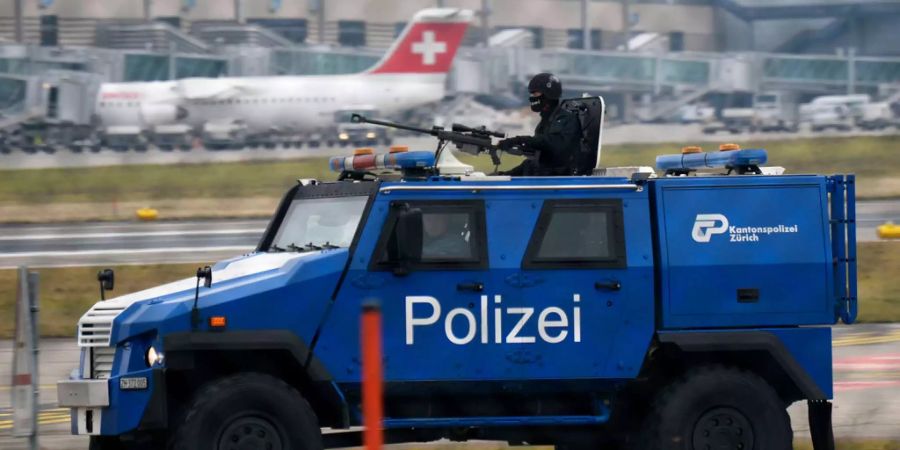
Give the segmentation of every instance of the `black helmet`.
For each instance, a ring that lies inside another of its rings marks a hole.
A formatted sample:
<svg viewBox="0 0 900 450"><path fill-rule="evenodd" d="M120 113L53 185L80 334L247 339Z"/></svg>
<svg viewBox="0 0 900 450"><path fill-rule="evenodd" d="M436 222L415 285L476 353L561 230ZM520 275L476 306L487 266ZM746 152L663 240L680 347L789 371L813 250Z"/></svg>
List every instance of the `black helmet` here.
<svg viewBox="0 0 900 450"><path fill-rule="evenodd" d="M542 96L548 99L556 100L560 99L562 92L562 85L558 77L550 73L539 73L532 78L528 86L528 92L541 92Z"/></svg>

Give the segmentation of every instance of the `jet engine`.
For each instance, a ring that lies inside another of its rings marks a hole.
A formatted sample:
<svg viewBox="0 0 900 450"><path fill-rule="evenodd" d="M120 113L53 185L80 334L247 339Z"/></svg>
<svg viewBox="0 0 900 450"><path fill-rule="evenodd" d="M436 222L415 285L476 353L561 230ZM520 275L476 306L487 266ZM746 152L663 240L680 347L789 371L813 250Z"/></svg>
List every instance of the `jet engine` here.
<svg viewBox="0 0 900 450"><path fill-rule="evenodd" d="M188 117L188 111L181 106L169 104L142 104L140 107L141 120L145 126L169 124L184 120Z"/></svg>

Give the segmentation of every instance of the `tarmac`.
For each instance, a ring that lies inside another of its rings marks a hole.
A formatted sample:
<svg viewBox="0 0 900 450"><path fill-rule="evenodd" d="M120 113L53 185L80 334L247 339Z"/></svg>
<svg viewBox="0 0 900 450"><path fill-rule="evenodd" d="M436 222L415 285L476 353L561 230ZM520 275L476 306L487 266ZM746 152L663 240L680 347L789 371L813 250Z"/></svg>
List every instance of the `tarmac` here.
<svg viewBox="0 0 900 450"><path fill-rule="evenodd" d="M8 154L0 154L0 165L5 169L25 169L146 164L187 164L292 159L344 155L353 147L334 146L330 147L281 147L274 149L250 148L227 150L209 150L199 147L184 151L163 151L153 148L141 152L133 151L117 152L106 148L96 153L87 151L76 153L66 149L59 149L52 153L40 152L30 154L14 149ZM758 142L770 140L892 135L897 134L896 128L877 131L854 130L849 132L830 130L814 132L804 128L796 132L761 132L734 134L727 133L705 134L700 124L605 124L601 141L605 145L628 144L681 143L688 145L708 143L710 148L722 142ZM406 135L395 137L395 143L409 146L410 150L433 150L438 142L432 136ZM526 128L509 131L510 135L528 133ZM680 151L680 145L672 151Z"/></svg>
<svg viewBox="0 0 900 450"><path fill-rule="evenodd" d="M833 412L834 434L837 439L867 439L900 440L900 324L861 324L834 327L834 408ZM87 450L88 440L83 436L70 436L69 431L69 411L56 406L56 381L67 377L78 364L79 353L74 339L42 339L40 357L40 406L39 423L41 448L48 450ZM11 378L11 365L12 357L11 340L0 341L0 385L0 449L7 450L27 449L27 440L10 436L12 425L8 382ZM805 402L797 402L789 408L795 436L800 439L808 438L808 431Z"/></svg>
<svg viewBox="0 0 900 450"><path fill-rule="evenodd" d="M25 265L33 267L63 267L67 266L210 262L223 259L253 250L258 243L268 223L267 219L223 219L217 220L190 221L69 223L26 225L0 225L0 269ZM877 240L876 227L887 221L900 222L900 199L888 200L860 201L857 205L858 240L862 242Z"/></svg>

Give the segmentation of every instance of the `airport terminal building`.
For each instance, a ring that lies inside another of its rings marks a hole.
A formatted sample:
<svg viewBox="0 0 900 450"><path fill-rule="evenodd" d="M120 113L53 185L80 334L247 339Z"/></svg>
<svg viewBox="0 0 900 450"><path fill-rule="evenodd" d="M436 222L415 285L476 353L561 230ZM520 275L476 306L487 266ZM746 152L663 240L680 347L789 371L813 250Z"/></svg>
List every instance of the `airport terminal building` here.
<svg viewBox="0 0 900 450"><path fill-rule="evenodd" d="M363 71L375 63L417 10L432 7L462 7L475 12L447 86L451 94L520 97L524 84L533 73L550 70L563 78L570 94L602 93L611 104L611 117L629 121L661 121L680 107L702 99L719 108L750 102L756 93L785 92L798 103L823 94L864 94L894 102L900 97L900 47L895 45L900 17L900 2L892 0L415 0L85 0L77 2L46 0L0 0L0 110L9 115L47 105L46 85L78 86L82 93L68 95L90 100L101 82L173 80L198 77L337 74ZM72 112L69 120L87 122L90 110Z"/></svg>

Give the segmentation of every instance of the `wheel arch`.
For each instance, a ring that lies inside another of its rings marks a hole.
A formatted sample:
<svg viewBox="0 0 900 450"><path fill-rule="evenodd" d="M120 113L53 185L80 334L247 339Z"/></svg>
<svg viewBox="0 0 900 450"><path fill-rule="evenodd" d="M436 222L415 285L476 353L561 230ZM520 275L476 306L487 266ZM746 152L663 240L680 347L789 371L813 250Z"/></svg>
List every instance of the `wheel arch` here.
<svg viewBox="0 0 900 450"><path fill-rule="evenodd" d="M815 400L826 400L828 397L810 374L776 335L766 331L755 330L749 331L693 332L658 332L657 337L659 345L657 359L667 365L676 362L684 367L706 363L722 363L742 368L755 373L767 381L787 403L802 399Z"/></svg>
<svg viewBox="0 0 900 450"><path fill-rule="evenodd" d="M175 333L164 336L163 343L166 359L168 385L174 388L180 385L180 392L174 392L169 396L188 401L191 395L202 385L217 378L248 371L265 373L280 378L297 389L312 406L322 426L349 427L349 415L347 405L342 394L333 382L333 377L318 358L311 354L306 343L289 330L259 330L252 331L194 332Z"/></svg>

